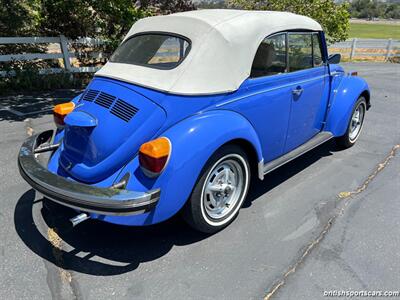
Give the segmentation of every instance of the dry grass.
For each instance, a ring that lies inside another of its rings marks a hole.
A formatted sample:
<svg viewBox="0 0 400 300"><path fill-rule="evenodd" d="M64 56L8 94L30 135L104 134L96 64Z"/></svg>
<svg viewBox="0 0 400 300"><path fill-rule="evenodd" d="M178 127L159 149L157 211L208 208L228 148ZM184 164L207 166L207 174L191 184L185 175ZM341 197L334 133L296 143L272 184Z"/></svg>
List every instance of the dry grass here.
<svg viewBox="0 0 400 300"><path fill-rule="evenodd" d="M369 61L382 62L386 61L386 53L387 53L386 49L377 49L361 48L357 48L355 52L355 56L353 56L352 60L355 61ZM329 53L339 53L342 55L343 61L348 61L350 60L350 56L351 50L350 48L342 49L344 48L329 48ZM398 62L399 58L397 57L393 57L393 55L400 55L400 49L394 49L390 52L392 57L390 57L389 61L394 62ZM368 54L382 54L382 56L372 56Z"/></svg>

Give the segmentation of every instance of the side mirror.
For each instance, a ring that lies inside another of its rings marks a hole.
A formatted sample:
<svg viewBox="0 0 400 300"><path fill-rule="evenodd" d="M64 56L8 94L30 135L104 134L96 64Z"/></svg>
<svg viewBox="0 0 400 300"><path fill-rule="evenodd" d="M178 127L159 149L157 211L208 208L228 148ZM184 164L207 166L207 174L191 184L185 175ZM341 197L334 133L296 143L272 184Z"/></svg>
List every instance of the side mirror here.
<svg viewBox="0 0 400 300"><path fill-rule="evenodd" d="M328 60L328 64L336 64L340 63L341 58L341 54L331 54L333 55L329 55Z"/></svg>

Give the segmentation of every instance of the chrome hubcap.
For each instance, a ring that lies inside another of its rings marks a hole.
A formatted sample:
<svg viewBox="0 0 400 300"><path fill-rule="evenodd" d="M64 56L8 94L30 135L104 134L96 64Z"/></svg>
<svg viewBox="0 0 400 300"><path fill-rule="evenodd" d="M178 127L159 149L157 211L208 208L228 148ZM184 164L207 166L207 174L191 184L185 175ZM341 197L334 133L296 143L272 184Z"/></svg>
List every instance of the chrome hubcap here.
<svg viewBox="0 0 400 300"><path fill-rule="evenodd" d="M365 107L364 103L360 103L355 110L352 116L350 123L350 128L349 137L351 142L355 141L357 138L361 130L363 122L365 111Z"/></svg>
<svg viewBox="0 0 400 300"><path fill-rule="evenodd" d="M220 219L227 215L234 208L241 196L244 185L244 174L243 169L237 161L232 159L228 159L221 162L211 170L205 183L203 195L203 205L208 216L214 219Z"/></svg>

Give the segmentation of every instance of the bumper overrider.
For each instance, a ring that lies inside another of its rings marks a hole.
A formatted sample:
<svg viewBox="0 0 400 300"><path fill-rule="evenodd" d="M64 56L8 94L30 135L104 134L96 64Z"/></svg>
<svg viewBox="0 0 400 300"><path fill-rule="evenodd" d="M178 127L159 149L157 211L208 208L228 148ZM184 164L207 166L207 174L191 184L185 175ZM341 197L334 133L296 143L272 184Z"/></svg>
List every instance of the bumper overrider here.
<svg viewBox="0 0 400 300"><path fill-rule="evenodd" d="M49 130L33 136L25 140L20 150L18 158L18 164L21 175L34 189L42 194L47 198L62 205L67 206L80 211L89 212L105 215L131 215L143 213L152 210L157 204L160 197L160 189L156 189L145 192L140 192L110 187L111 188L101 188L73 181L57 175L49 171L39 163L38 158L39 153L47 151L52 151L57 145L48 145L53 135L53 131Z"/></svg>

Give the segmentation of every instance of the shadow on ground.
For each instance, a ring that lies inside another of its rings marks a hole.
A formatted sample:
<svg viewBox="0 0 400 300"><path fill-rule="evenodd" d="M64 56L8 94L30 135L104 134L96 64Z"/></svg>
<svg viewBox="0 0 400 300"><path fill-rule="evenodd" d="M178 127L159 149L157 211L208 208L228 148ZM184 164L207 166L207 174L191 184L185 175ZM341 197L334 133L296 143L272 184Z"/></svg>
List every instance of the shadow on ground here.
<svg viewBox="0 0 400 300"><path fill-rule="evenodd" d="M39 200L35 202L35 190L29 190L19 199L15 208L14 219L16 231L24 243L35 253L41 257L62 268L93 275L104 276L120 274L135 270L143 262L155 260L167 254L175 245L182 246L195 243L210 236L195 231L190 228L177 216L163 223L147 227L128 227L109 224L94 220L89 220L72 229L66 226L68 218L77 213L47 200ZM244 209L250 207L253 201L313 164L323 157L331 155L336 149L333 142L328 142L308 153L267 175L264 181L254 180L251 186L248 198L243 205ZM47 226L55 229L64 242L71 246L72 250L67 251L53 247L47 237L43 236L33 218L33 206L43 204L41 214Z"/></svg>
<svg viewBox="0 0 400 300"><path fill-rule="evenodd" d="M22 121L28 118L38 118L51 113L54 105L72 100L76 96L81 93L81 90L62 90L53 92L28 95L19 95L7 97L0 97L0 121Z"/></svg>

